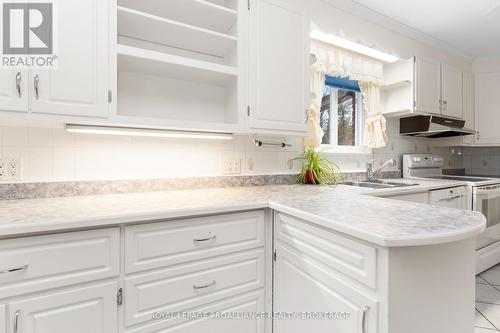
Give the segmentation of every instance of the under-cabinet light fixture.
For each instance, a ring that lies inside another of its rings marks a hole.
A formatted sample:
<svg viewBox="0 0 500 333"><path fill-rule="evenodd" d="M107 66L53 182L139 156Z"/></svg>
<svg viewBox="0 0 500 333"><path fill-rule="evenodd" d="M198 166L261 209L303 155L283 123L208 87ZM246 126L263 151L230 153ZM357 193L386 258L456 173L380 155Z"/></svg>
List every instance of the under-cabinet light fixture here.
<svg viewBox="0 0 500 333"><path fill-rule="evenodd" d="M119 127L105 126L83 125L66 124L65 127L66 131L74 133L105 135L126 136L149 137L177 138L192 139L217 140L229 140L233 139L233 135L230 133L202 132L186 131L166 130L139 128Z"/></svg>
<svg viewBox="0 0 500 333"><path fill-rule="evenodd" d="M373 58L380 60L384 62L391 63L395 62L399 60L399 58L395 56L361 44L336 36L332 34L328 34L316 29L311 32L310 36L311 38L325 43L330 44Z"/></svg>

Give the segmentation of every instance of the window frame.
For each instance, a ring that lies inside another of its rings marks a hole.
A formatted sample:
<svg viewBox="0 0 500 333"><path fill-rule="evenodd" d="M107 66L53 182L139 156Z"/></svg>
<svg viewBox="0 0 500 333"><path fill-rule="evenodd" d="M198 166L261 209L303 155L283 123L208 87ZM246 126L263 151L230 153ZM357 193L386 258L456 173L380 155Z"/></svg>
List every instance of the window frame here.
<svg viewBox="0 0 500 333"><path fill-rule="evenodd" d="M352 146L338 146L338 120L335 127L330 122L330 138L334 138L335 143L325 144L321 144L320 148L326 153L362 154L372 154L372 150L368 147L363 145L363 134L364 130L363 125L364 120L363 107L363 98L362 93L355 90L326 84L326 81L324 86L328 86L335 90L330 95L330 109L338 111L338 90L340 89L348 91L353 91L357 94L356 107L356 111L358 114L355 121L355 126L356 130L355 141L356 145Z"/></svg>

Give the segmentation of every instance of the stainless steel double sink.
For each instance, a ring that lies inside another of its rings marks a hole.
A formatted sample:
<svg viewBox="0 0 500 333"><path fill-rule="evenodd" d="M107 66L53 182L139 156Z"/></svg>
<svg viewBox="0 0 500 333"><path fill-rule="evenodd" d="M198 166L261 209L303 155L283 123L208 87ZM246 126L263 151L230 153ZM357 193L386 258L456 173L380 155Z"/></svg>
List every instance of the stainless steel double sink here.
<svg viewBox="0 0 500 333"><path fill-rule="evenodd" d="M407 187L416 186L420 184L408 183L404 183L394 182L379 180L368 180L366 181L351 181L345 182L342 184L349 186L353 186L365 188L379 189Z"/></svg>

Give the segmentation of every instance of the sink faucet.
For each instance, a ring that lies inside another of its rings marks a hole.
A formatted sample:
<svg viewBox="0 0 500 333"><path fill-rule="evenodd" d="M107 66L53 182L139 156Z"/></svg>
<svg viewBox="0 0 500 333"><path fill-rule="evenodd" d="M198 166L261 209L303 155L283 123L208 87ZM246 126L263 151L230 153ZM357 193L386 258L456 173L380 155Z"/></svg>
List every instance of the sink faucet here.
<svg viewBox="0 0 500 333"><path fill-rule="evenodd" d="M374 170L374 166L375 160L372 160L367 163L367 168L366 177L368 181L370 181L377 175L386 167L388 166L392 167L396 166L397 162L394 158L392 158L384 163L380 166Z"/></svg>

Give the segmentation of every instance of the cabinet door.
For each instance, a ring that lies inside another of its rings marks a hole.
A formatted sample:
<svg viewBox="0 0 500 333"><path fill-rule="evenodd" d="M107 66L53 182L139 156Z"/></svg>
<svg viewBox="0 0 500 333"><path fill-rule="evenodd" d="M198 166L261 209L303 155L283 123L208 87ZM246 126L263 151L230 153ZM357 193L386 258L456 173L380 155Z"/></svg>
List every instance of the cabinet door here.
<svg viewBox="0 0 500 333"><path fill-rule="evenodd" d="M466 122L464 127L471 129L475 129L474 116L474 111L473 88L473 81L472 74L463 72L463 117ZM463 143L470 145L474 144L475 135L467 135L463 137Z"/></svg>
<svg viewBox="0 0 500 333"><path fill-rule="evenodd" d="M274 276L274 313L349 313L349 319L334 318L330 319L307 319L299 318L287 320L274 320L274 333L302 333L306 332L323 333L341 332L346 333L368 333L377 332L377 302L373 300L333 276L331 272L312 259L297 253L278 242Z"/></svg>
<svg viewBox="0 0 500 333"><path fill-rule="evenodd" d="M2 304L0 304L0 329L5 330L7 324L6 321L6 305Z"/></svg>
<svg viewBox="0 0 500 333"><path fill-rule="evenodd" d="M451 117L463 119L463 102L462 95L463 91L462 76L462 71L458 68L452 66L448 64L442 63L442 99L443 103L442 110L442 114Z"/></svg>
<svg viewBox="0 0 500 333"><path fill-rule="evenodd" d="M415 79L416 83L416 111L426 113L437 114L441 114L440 102L441 96L441 89L440 84L441 78L440 67L440 63L437 61L420 57L416 57Z"/></svg>
<svg viewBox="0 0 500 333"><path fill-rule="evenodd" d="M55 51L57 56L57 66L52 69L32 69L31 76L32 97L30 103L31 111L41 113L95 117L106 117L108 113L109 67L108 47L109 35L109 1L97 0L64 0L57 3L55 20L57 24L55 38L57 47ZM38 81L38 94L35 88L35 81Z"/></svg>
<svg viewBox="0 0 500 333"><path fill-rule="evenodd" d="M254 0L251 4L251 58L250 62L251 78L251 91L250 128L302 132L307 132L307 126L305 118L309 101L308 85L309 29L309 20L304 14L284 1L274 0Z"/></svg>
<svg viewBox="0 0 500 333"><path fill-rule="evenodd" d="M499 124L497 120L500 114L500 72L495 73L488 73L476 74L474 78L475 112L475 123L478 134L476 138L476 144L495 144L500 143L500 137Z"/></svg>
<svg viewBox="0 0 500 333"><path fill-rule="evenodd" d="M28 73L29 71L25 69L0 69L0 111L15 111L28 112L28 79L29 81Z"/></svg>
<svg viewBox="0 0 500 333"><path fill-rule="evenodd" d="M9 328L8 333L16 333L15 327L17 322L17 332L30 333L113 333L118 331L118 312L116 300L117 290L117 283L113 282L101 285L68 291L58 292L43 296L17 301L9 304Z"/></svg>

